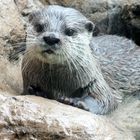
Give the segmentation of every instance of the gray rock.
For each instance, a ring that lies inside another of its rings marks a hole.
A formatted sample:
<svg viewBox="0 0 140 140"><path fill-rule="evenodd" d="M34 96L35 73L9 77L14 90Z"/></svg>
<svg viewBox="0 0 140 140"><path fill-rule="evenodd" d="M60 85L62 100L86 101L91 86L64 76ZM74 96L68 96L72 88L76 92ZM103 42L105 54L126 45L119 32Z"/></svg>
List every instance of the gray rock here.
<svg viewBox="0 0 140 140"><path fill-rule="evenodd" d="M127 37L133 39L139 46L140 44L140 38L139 40L140 34L140 2L137 6L136 4L130 5L126 5L121 12L121 20L124 25L124 29L126 30L123 30L123 34Z"/></svg>
<svg viewBox="0 0 140 140"><path fill-rule="evenodd" d="M13 46L10 45L14 42L15 43L16 43L20 41L20 42L24 39L25 35L24 26L22 20L22 19L14 2L14 0L5 0L7 1L0 0L0 5L1 9L0 14L0 43L1 41L0 45L1 49L0 50L0 55L2 55L10 52L11 49L13 49ZM9 5L10 3L10 7Z"/></svg>
<svg viewBox="0 0 140 140"><path fill-rule="evenodd" d="M90 113L70 106L64 105L55 101L46 100L40 97L28 96L24 97L22 96L14 97L16 96L8 97L0 95L0 139L12 139L23 140L27 139L48 140L53 140L55 139L60 140L64 139L65 140L92 140L101 140L105 139L116 140L135 140L131 132L121 129L121 130L116 127L116 125L112 124L111 119L108 119L104 116L100 116L94 115Z"/></svg>
<svg viewBox="0 0 140 140"><path fill-rule="evenodd" d="M20 13L24 16L25 16L31 13L31 12L40 8L44 6L43 5L39 0L21 0L23 1L19 0L15 0L15 4L16 4L18 8Z"/></svg>

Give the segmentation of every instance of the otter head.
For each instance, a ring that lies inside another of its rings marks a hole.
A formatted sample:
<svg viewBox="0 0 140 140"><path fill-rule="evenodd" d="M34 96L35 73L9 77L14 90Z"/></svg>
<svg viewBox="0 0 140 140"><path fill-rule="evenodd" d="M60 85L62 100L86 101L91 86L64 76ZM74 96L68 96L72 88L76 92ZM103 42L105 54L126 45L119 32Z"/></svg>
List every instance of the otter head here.
<svg viewBox="0 0 140 140"><path fill-rule="evenodd" d="M90 50L89 44L92 36L92 32L94 27L93 23L90 21L79 12L76 10L71 8L67 8L59 6L48 6L38 11L31 13L29 17L29 21L32 25L28 27L27 34L27 50L35 56L45 62L52 64L64 63L72 59L74 60L76 59L80 59L82 60L83 55L87 55Z"/></svg>

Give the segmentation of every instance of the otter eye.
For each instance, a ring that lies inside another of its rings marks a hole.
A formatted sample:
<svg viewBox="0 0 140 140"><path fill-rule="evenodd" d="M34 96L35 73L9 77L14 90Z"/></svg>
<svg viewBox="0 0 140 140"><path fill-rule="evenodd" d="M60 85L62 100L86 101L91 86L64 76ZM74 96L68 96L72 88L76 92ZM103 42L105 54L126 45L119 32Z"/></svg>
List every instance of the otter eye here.
<svg viewBox="0 0 140 140"><path fill-rule="evenodd" d="M74 29L68 28L66 29L65 30L65 34L68 36L73 36L76 32Z"/></svg>
<svg viewBox="0 0 140 140"><path fill-rule="evenodd" d="M41 32L43 31L44 27L42 24L36 24L35 27L36 32L40 33Z"/></svg>
<svg viewBox="0 0 140 140"><path fill-rule="evenodd" d="M94 27L93 23L92 22L88 22L87 24L86 22L85 28L90 32L92 32Z"/></svg>

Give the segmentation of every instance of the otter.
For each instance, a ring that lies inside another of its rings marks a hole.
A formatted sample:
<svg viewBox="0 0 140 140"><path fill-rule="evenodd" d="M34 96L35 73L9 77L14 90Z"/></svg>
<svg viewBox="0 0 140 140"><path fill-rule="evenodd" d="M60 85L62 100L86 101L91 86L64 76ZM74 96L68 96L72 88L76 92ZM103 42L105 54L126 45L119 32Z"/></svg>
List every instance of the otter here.
<svg viewBox="0 0 140 140"><path fill-rule="evenodd" d="M119 93L108 85L103 76L98 61L95 56L90 46L90 44L92 37L92 33L95 25L78 11L72 8L68 8L60 6L54 5L49 6L34 12L29 15L29 23L30 25L27 30L27 48L22 63L22 72L23 80L24 94L31 94L48 98L86 110L96 114L106 114L110 112L116 108L118 104L121 99Z"/></svg>

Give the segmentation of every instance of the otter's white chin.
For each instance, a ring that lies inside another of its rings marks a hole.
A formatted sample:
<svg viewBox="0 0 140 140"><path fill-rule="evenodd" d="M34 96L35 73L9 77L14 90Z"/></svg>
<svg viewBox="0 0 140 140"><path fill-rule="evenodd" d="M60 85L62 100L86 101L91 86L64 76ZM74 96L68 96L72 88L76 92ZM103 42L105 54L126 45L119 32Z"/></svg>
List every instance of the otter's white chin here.
<svg viewBox="0 0 140 140"><path fill-rule="evenodd" d="M39 59L44 62L51 64L64 64L66 62L66 58L62 55L58 54L52 54L54 53L50 54L45 53L42 55L43 54L39 55Z"/></svg>

